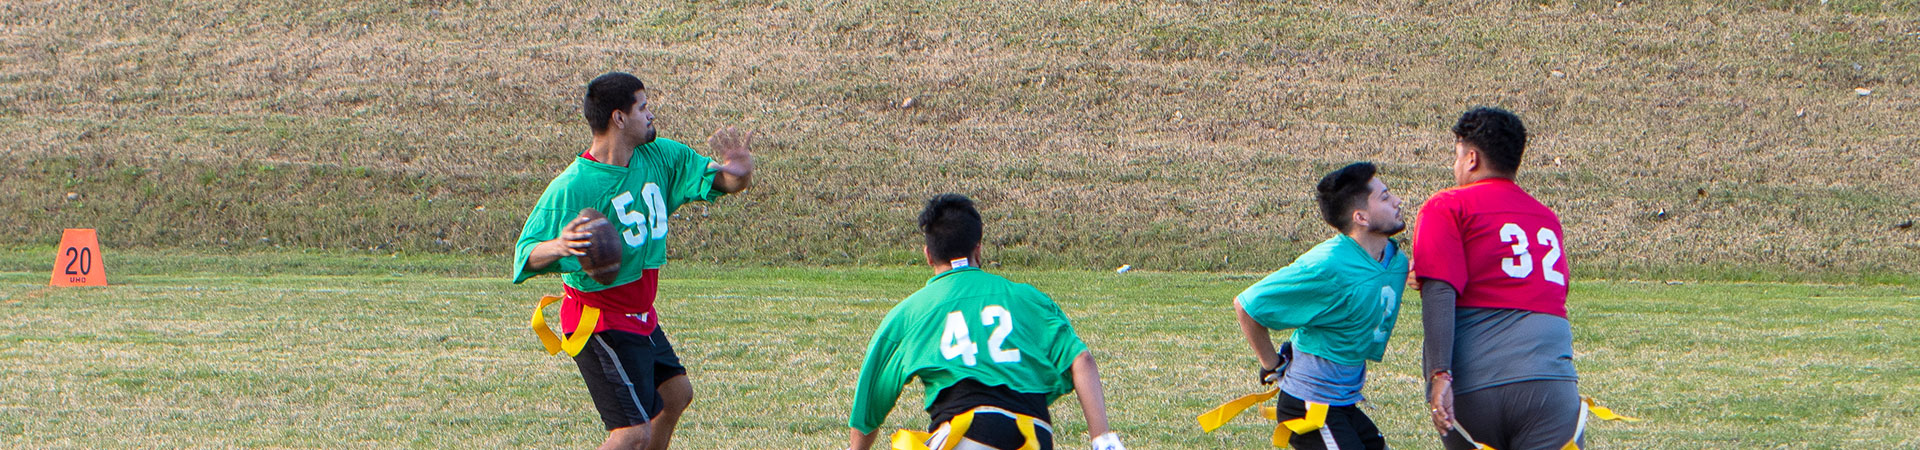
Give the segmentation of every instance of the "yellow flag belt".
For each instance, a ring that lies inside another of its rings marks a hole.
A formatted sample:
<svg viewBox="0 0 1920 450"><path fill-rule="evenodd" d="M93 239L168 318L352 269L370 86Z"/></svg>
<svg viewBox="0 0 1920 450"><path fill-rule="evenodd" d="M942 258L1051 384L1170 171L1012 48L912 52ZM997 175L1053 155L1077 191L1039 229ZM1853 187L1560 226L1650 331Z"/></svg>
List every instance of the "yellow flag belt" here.
<svg viewBox="0 0 1920 450"><path fill-rule="evenodd" d="M928 442L932 437L932 433L915 430L898 430L891 437L891 450L951 450L962 441L970 427L976 413L985 410L1015 417L1016 424L1026 443L1019 450L1038 450L1039 446L1034 427L1038 420L1029 416L988 407L979 407L955 416L947 422L947 434L943 442L939 443L939 447L930 447Z"/></svg>
<svg viewBox="0 0 1920 450"><path fill-rule="evenodd" d="M1251 407L1276 397L1280 391L1277 387L1263 392L1245 395L1222 404L1203 413L1197 419L1204 432L1212 432ZM1309 402L1306 417L1296 418L1277 424L1272 437L1272 445L1277 448L1287 448L1292 434L1309 432L1324 426L1328 405ZM1636 422L1640 419L1623 416L1599 404L1589 396L1582 396L1583 409L1574 441L1570 441L1563 449L1579 450L1574 443L1584 431L1586 416L1590 413L1601 420ZM1272 407L1262 407L1262 415L1269 421L1277 421L1277 411ZM1460 431L1463 437L1473 441L1456 422L1455 429ZM1474 441L1477 448L1490 450L1494 449Z"/></svg>
<svg viewBox="0 0 1920 450"><path fill-rule="evenodd" d="M598 323L601 310L590 305L582 304L582 311L574 333L563 341L546 322L543 311L546 306L562 299L562 296L548 295L541 298L532 314L530 326L549 354L554 355L564 350L569 356L577 356L591 336Z"/></svg>

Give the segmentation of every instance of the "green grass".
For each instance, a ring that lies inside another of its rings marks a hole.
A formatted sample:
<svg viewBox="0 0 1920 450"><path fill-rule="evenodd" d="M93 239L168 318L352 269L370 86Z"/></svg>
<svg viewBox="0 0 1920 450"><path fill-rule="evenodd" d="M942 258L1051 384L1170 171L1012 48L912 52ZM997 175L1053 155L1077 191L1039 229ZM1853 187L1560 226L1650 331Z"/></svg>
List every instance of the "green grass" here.
<svg viewBox="0 0 1920 450"><path fill-rule="evenodd" d="M545 355L524 324L537 296L559 290L552 277L510 286L489 259L281 254L247 256L107 254L113 287L45 289L48 261L33 263L39 252L17 251L0 262L0 447L282 447L309 448L590 447L603 436L572 362ZM1576 284L1570 304L1583 392L1644 423L1595 423L1591 442L1598 448L1915 448L1911 431L1920 425L1920 336L1920 286L1590 280ZM886 310L931 275L923 268L769 268L675 263L664 270L661 310L699 395L675 442L686 448L832 448L844 441L844 422L864 344ZM1099 355L1115 426L1134 448L1262 448L1271 427L1246 417L1212 434L1200 434L1193 416L1227 398L1253 391L1254 363L1229 314L1230 297L1261 273L1203 273L1001 270L1053 295ZM1369 412L1399 448L1438 448L1426 430L1416 375L1420 334L1418 300L1408 300L1385 362L1373 366ZM1083 445L1084 425L1070 398L1053 408L1064 446ZM910 388L886 428L924 426L917 388Z"/></svg>
<svg viewBox="0 0 1920 450"><path fill-rule="evenodd" d="M1137 448L1256 448L1268 430L1250 420L1201 436L1192 415L1245 390L1252 365L1225 311L1230 295L1324 236L1307 189L1320 173L1353 160L1373 160L1413 206L1448 183L1449 120L1471 104L1504 105L1525 117L1533 134L1522 183L1561 214L1578 283L1572 305L1586 391L1646 423L1597 425L1599 448L1915 448L1915 318L1920 228L1894 226L1920 217L1920 137L1911 132L1920 70L1919 2L1850 0L1681 1L1013 2L854 0L654 1L565 5L523 0L99 2L22 0L0 6L0 278L0 447L589 447L599 434L570 362L541 355L523 326L528 305L555 285L507 286L502 260L539 190L587 141L576 101L588 78L615 69L646 78L666 136L693 144L724 123L760 129L758 183L749 193L678 212L663 310L702 393L679 441L691 448L811 448L836 446L861 344L886 308L923 279L910 223L919 201L941 190L973 195L988 216L987 259L1001 270L1055 294L1103 358L1117 425ZM1414 384L1419 313L1410 301L1400 334L1373 382L1374 415L1401 447L1428 448ZM42 289L60 228L98 228L113 288ZM1082 432L1070 401L1058 413L1069 444ZM910 407L891 418L894 425L919 426ZM1123 277L1100 271L1124 264L1139 270Z"/></svg>

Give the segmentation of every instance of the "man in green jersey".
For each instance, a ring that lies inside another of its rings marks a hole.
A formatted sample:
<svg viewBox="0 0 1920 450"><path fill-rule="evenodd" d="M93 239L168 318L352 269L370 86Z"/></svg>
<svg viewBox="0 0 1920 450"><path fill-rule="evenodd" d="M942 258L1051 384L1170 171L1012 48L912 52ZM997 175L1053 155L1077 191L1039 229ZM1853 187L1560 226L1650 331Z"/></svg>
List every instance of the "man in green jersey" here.
<svg viewBox="0 0 1920 450"><path fill-rule="evenodd" d="M971 200L959 194L941 194L928 201L918 220L925 237L924 255L935 274L924 287L895 306L884 319L871 342L863 365L849 422L851 450L868 450L905 384L917 376L925 387L926 409L931 416L930 434L904 431L894 437L895 448L968 449L1052 449L1049 405L1061 395L1077 390L1095 450L1124 450L1117 436L1109 430L1103 391L1095 361L1058 306L1047 296L1031 286L1010 281L979 269L982 221Z"/></svg>
<svg viewBox="0 0 1920 450"><path fill-rule="evenodd" d="M1267 385L1279 381L1278 418L1292 435L1289 442L1295 449L1385 449L1384 437L1372 421L1355 405L1361 400L1367 360L1380 361L1395 323L1401 294L1408 278L1409 261L1390 238L1405 229L1400 200L1376 176L1376 166L1365 162L1348 165L1325 176L1316 187L1323 220L1341 233L1319 244L1237 296L1236 307L1239 326L1261 362L1260 382ZM1293 329L1289 354L1276 354L1268 331Z"/></svg>
<svg viewBox="0 0 1920 450"><path fill-rule="evenodd" d="M513 282L519 283L543 273L563 272L564 297L561 308L562 331L574 342L585 336L584 345L570 348L609 435L600 449L666 449L680 416L692 399L692 388L654 309L659 268L664 263L670 215L683 203L710 200L748 188L753 167L750 149L752 135L727 128L717 131L708 143L722 158L718 163L675 141L655 136L654 118L643 83L631 74L614 72L596 78L588 84L582 109L593 134L591 145L548 185L526 222L517 244ZM615 227L624 246L616 281L602 285L582 271L577 258L590 243L591 234L579 227L588 221L577 214L590 207L604 212Z"/></svg>

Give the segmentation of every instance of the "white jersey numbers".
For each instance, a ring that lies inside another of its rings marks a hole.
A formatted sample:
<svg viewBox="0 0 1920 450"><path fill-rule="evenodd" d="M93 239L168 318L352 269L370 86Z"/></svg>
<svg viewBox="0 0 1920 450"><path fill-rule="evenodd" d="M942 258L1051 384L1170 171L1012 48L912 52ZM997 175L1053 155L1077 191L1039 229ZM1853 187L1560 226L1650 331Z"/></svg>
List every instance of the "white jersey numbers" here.
<svg viewBox="0 0 1920 450"><path fill-rule="evenodd" d="M1505 223L1499 232L1502 243L1512 243L1513 257L1502 259L1501 267L1511 278L1525 278L1533 272L1533 262L1529 257L1529 242L1525 234L1517 224L1511 223Z"/></svg>
<svg viewBox="0 0 1920 450"><path fill-rule="evenodd" d="M1534 265L1529 249L1531 244L1525 232L1516 223L1506 223L1501 228L1499 233L1502 243L1512 243L1513 256L1502 258L1501 267L1508 276L1519 279L1528 278L1534 271ZM1537 231L1536 238L1539 243L1550 247L1549 251L1541 258L1542 278L1546 281L1564 286L1568 283L1565 274L1555 271L1554 267L1562 256L1560 240L1551 229L1542 228Z"/></svg>
<svg viewBox="0 0 1920 450"><path fill-rule="evenodd" d="M996 326L989 340L990 356L995 363L1016 363L1020 361L1020 354L1018 349L1003 349L1005 341L1012 330L1013 319L1009 311L998 305L991 305L984 308L981 313L983 326Z"/></svg>
<svg viewBox="0 0 1920 450"><path fill-rule="evenodd" d="M1561 246L1559 240L1552 230L1543 228L1537 231L1537 241L1550 246L1550 250L1542 259L1542 275L1545 280L1560 285L1565 286L1567 282L1565 274L1555 271L1554 267L1561 257Z"/></svg>
<svg viewBox="0 0 1920 450"><path fill-rule="evenodd" d="M1374 331L1373 339L1376 344L1384 344L1389 340L1393 323L1390 319L1397 311L1398 296L1393 286L1383 286L1380 290L1380 309L1384 317Z"/></svg>
<svg viewBox="0 0 1920 450"><path fill-rule="evenodd" d="M954 311L947 314L940 344L941 354L945 359L950 360L959 357L964 365L971 367L977 363L978 346L971 338L970 328L963 313L959 311ZM994 327L988 341L988 352L993 363L1018 363L1021 357L1018 349L1004 349L1005 341L1013 330L1013 318L1009 311L998 305L991 305L982 309L980 315L982 327Z"/></svg>
<svg viewBox="0 0 1920 450"><path fill-rule="evenodd" d="M624 240L629 247L640 247L650 239L664 238L668 232L668 216L666 204L660 188L654 183L646 183L642 190L641 196L645 203L646 212L629 209L635 200L632 191L624 192L611 201L618 219L624 226L622 232Z"/></svg>
<svg viewBox="0 0 1920 450"><path fill-rule="evenodd" d="M963 364L970 367L975 365L978 346L971 340L969 329L961 312L953 311L947 315L944 331L940 342L941 354L948 361L961 356Z"/></svg>
<svg viewBox="0 0 1920 450"><path fill-rule="evenodd" d="M661 189L654 183L646 183L643 188L642 195L650 213L651 221L650 233L653 239L664 238L668 232L668 217L667 207Z"/></svg>

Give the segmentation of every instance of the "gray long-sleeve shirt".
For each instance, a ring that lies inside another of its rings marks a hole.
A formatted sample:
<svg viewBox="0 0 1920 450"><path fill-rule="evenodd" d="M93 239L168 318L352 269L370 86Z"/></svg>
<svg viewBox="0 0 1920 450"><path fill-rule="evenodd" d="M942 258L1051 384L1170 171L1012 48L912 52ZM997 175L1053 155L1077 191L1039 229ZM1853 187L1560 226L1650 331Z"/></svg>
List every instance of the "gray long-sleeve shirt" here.
<svg viewBox="0 0 1920 450"><path fill-rule="evenodd" d="M1454 392L1460 394L1517 382L1537 380L1578 380L1572 360L1570 321L1562 317L1522 310L1483 308L1455 308L1457 293L1446 282L1422 279L1423 325L1426 335L1424 346L1424 373L1431 374L1444 370L1452 371Z"/></svg>

